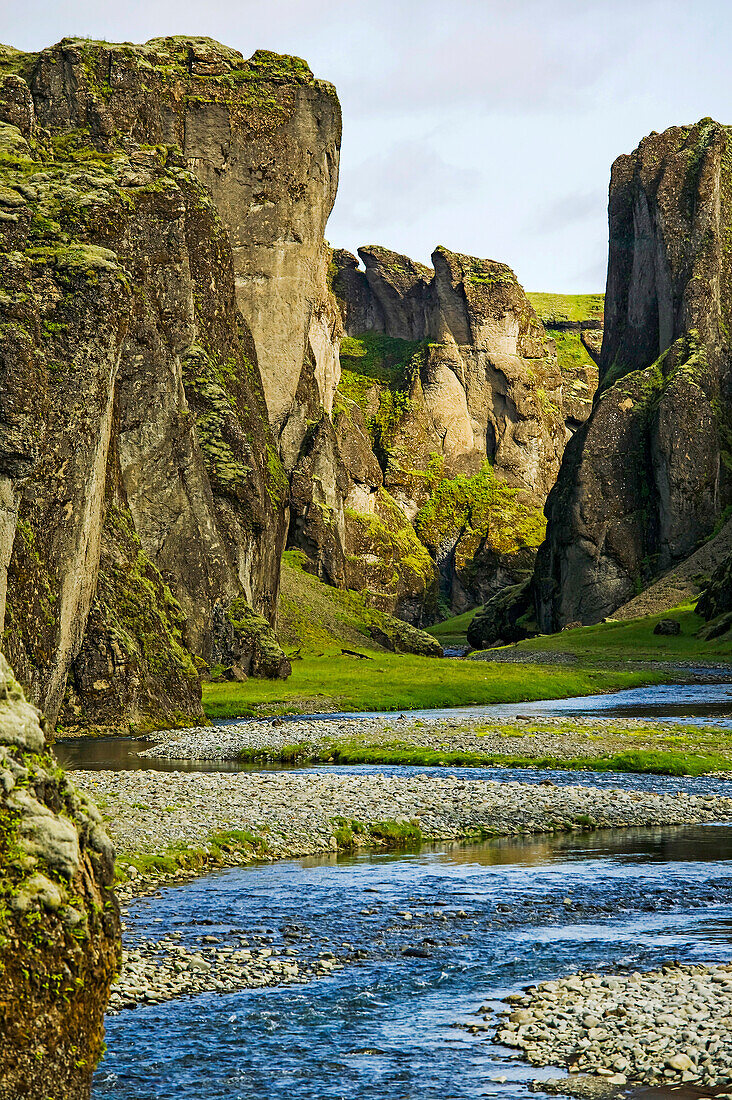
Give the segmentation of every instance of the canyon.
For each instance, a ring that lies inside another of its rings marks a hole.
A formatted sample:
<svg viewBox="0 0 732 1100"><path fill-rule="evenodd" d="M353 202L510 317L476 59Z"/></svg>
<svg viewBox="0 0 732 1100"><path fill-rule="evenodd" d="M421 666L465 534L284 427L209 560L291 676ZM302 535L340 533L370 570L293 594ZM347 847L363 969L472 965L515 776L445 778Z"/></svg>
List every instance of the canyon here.
<svg viewBox="0 0 732 1100"><path fill-rule="evenodd" d="M359 603L364 647L439 658L443 648L424 628L480 606L467 636L474 648L603 621L706 547L702 637L719 638L732 627L730 348L731 130L708 119L648 137L611 170L608 293L588 296L573 313L559 295L526 293L507 264L435 247L429 267L379 245L333 250L324 236L338 186L341 116L336 90L299 59L258 50L250 59L209 39L174 37L133 45L67 39L34 55L0 46L0 629L0 866L4 956L16 1011L2 1024L15 1058L0 1097L49 1095L85 1097L102 1042L102 1016L119 953L119 918L112 888L113 852L97 810L63 777L44 736L53 729L135 733L204 723L201 680L286 679L300 653L277 639L283 554L301 570Z"/></svg>

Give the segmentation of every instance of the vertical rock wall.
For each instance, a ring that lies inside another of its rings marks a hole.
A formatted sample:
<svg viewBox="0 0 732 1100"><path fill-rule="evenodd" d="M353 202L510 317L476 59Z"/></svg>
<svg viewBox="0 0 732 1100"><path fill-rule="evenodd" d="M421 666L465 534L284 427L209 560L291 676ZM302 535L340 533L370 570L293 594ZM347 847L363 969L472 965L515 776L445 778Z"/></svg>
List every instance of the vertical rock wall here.
<svg viewBox="0 0 732 1100"><path fill-rule="evenodd" d="M597 622L629 599L650 580L685 557L713 530L717 517L730 500L730 354L729 335L732 265L728 241L732 219L732 163L729 129L707 119L692 127L675 127L645 139L634 153L619 158L613 166L609 204L610 249L599 392L592 415L568 444L557 483L547 502L548 536L539 556L535 579L540 629L551 632L572 621Z"/></svg>

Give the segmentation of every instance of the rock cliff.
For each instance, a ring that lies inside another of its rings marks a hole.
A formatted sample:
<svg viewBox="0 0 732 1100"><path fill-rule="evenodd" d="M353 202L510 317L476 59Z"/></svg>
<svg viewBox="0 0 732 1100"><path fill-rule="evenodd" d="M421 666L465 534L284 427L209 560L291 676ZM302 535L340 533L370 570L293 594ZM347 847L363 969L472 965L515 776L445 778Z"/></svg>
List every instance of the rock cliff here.
<svg viewBox="0 0 732 1100"><path fill-rule="evenodd" d="M558 468L565 437L562 382L554 346L512 272L504 265L436 248L431 269L379 246L359 249L364 268L343 249L332 254L331 285L347 335L341 345L341 374L331 421L312 430L302 463L293 480L293 521L289 543L305 551L318 574L332 583L368 591L375 606L418 624L476 604L506 584L525 578L544 530L540 509Z"/></svg>
<svg viewBox="0 0 732 1100"><path fill-rule="evenodd" d="M609 202L610 248L599 391L592 413L568 444L557 483L547 501L548 535L537 562L535 586L540 630L553 631L573 621L597 622L629 599L652 579L689 555L712 530L720 513L730 501L730 326L732 262L728 239L732 222L732 131L706 118L694 126L675 127L645 139L631 155L620 157L613 166Z"/></svg>
<svg viewBox="0 0 732 1100"><path fill-rule="evenodd" d="M268 631L276 609L280 558L288 520L288 484L268 422L256 341L238 306L248 301L242 281L247 252L225 215L239 193L214 182L216 155L231 159L217 169L234 180L244 173L245 148L252 149L253 218L268 209L270 237L261 229L261 257L283 257L300 230L278 216L290 201L302 215L309 196L292 173L303 172L323 189L328 157L294 164L304 138L300 126L322 92L303 62L259 54L250 61L210 41L168 39L137 47L66 41L33 57L5 48L0 56L0 601L5 610L4 647L23 683L51 720L103 725L189 721L201 713L197 666L204 662L236 665L242 674L287 675L289 665ZM290 151L276 180L268 182L258 162L278 153L280 137ZM306 339L320 322L301 302L298 378ZM314 287L325 280L322 234L307 272ZM269 279L287 296L286 277Z"/></svg>
<svg viewBox="0 0 732 1100"><path fill-rule="evenodd" d="M92 1072L103 1051L103 1018L112 978L119 964L119 914L113 891L113 851L96 808L74 789L47 748L36 710L28 705L4 658L0 654L0 1005L0 1100L83 1100L90 1095Z"/></svg>

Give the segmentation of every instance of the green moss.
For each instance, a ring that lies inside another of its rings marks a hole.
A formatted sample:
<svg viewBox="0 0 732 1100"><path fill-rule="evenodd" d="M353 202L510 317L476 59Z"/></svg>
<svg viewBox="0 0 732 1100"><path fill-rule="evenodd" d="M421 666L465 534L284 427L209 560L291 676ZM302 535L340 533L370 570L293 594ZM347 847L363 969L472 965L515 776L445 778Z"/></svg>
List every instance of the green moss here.
<svg viewBox="0 0 732 1100"><path fill-rule="evenodd" d="M377 454L385 460L394 430L412 407L410 392L424 362L426 344L389 337L379 333L365 333L357 337L347 337L342 340L340 358L342 372L334 404L335 415L345 410L343 399L351 401L360 408Z"/></svg>
<svg viewBox="0 0 732 1100"><path fill-rule="evenodd" d="M431 585L435 577L435 569L432 559L398 505L386 490L380 488L376 496L376 512L366 514L347 509L345 513L348 520L360 530L360 537L369 547L369 552L377 557L383 570L394 575L394 584L400 576L409 588L418 590Z"/></svg>
<svg viewBox="0 0 732 1100"><path fill-rule="evenodd" d="M546 521L541 510L521 503L520 490L511 488L497 478L491 465L487 462L478 474L438 480L434 472L430 496L415 518L414 528L421 541L434 552L446 539L459 533L462 537L477 536L482 547L500 554L510 553L522 547L538 547L544 539Z"/></svg>
<svg viewBox="0 0 732 1100"><path fill-rule="evenodd" d="M561 371L573 373L588 368L594 368L595 364L583 344L579 333L572 331L566 332L554 330L549 333L555 342L558 365Z"/></svg>
<svg viewBox="0 0 732 1100"><path fill-rule="evenodd" d="M191 655L182 640L186 621L181 608L156 568L143 552L129 514L111 504L107 510L105 525L117 546L127 544L132 556L105 557L100 568L96 598L104 617L105 627L129 655L146 664L151 673L159 675L182 675L192 683L198 683L198 674Z"/></svg>

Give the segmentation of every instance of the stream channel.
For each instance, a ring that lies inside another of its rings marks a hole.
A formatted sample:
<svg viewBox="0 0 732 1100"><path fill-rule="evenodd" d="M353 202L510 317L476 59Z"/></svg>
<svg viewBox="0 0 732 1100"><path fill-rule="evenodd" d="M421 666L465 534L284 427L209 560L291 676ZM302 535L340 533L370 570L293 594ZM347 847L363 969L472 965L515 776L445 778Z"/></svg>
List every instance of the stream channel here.
<svg viewBox="0 0 732 1100"><path fill-rule="evenodd" d="M174 932L188 949L198 949L204 936L216 936L223 945L296 949L303 960L331 951L345 965L327 976L300 984L148 1004L107 1018L107 1053L95 1076L93 1100L439 1100L475 1100L479 1097L527 1098L531 1081L564 1075L558 1068L537 1069L491 1041L490 1032L473 1034L464 1027L481 1021L473 1013L528 984L584 970L606 972L653 969L667 962L708 962L732 960L732 825L637 829L425 845L418 850L289 860L212 873L129 904L125 918L129 946ZM728 793L727 780L472 768L469 777L609 785L618 788ZM677 686L675 697L644 699L638 706L658 706L657 719L670 719L669 705L716 725L732 726L732 700L729 682L701 699L695 686ZM72 767L105 766L69 742ZM645 1089L644 1097L694 1097L698 1092ZM603 713L613 714L611 697L603 696ZM575 703L554 701L544 714ZM517 712L529 713L540 704L523 704ZM591 713L591 700L583 700L582 713Z"/></svg>

